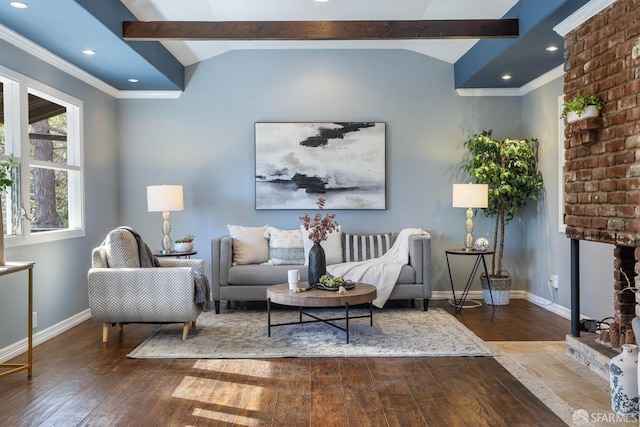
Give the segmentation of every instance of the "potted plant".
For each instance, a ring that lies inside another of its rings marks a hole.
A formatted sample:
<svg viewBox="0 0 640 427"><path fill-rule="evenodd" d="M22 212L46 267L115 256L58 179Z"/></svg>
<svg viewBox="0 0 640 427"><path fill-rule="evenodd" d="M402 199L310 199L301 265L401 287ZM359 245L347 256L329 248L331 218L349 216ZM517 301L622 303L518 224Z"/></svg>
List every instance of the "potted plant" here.
<svg viewBox="0 0 640 427"><path fill-rule="evenodd" d="M14 183L13 179L14 179L13 171L18 165L17 160L16 162L12 155L5 160L0 161L0 193L10 188ZM6 262L4 247L3 209L0 196L0 266L4 266Z"/></svg>
<svg viewBox="0 0 640 427"><path fill-rule="evenodd" d="M181 239L176 240L175 243L174 248L176 252L191 252L193 249L193 244L194 236L192 235L187 235L187 236Z"/></svg>
<svg viewBox="0 0 640 427"><path fill-rule="evenodd" d="M584 118L595 117L599 116L600 112L604 105L603 101L593 93L586 95L579 95L569 101L566 101L563 105L563 110L560 117L567 120L568 124Z"/></svg>
<svg viewBox="0 0 640 427"><path fill-rule="evenodd" d="M539 193L543 186L542 176L537 167L538 157L538 141L534 139L517 140L508 138L502 141L494 140L491 129L475 135L465 142L465 146L469 151L469 158L467 163L462 165L462 169L467 172L476 183L489 185L488 207L483 210L487 216L496 218L493 242L494 255L492 261L490 277L491 290L503 290L508 302L508 297L511 284L511 278L508 272L503 269L504 239L506 226L518 213L521 208L530 200L537 200ZM485 291L485 302L491 294ZM487 289L487 283L483 282L483 289Z"/></svg>

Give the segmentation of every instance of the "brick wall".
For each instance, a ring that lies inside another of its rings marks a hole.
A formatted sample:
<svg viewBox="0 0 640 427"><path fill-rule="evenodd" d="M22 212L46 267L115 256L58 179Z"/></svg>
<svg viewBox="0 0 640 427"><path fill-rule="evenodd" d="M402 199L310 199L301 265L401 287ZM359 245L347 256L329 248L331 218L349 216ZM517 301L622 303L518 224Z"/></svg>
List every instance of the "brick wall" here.
<svg viewBox="0 0 640 427"><path fill-rule="evenodd" d="M640 1L619 0L567 35L565 39L565 70L564 87L565 99L570 99L579 94L596 93L605 103L600 118L588 119L567 125L565 131L565 222L567 226L567 237L616 244L623 246L640 246L640 37Z"/></svg>
<svg viewBox="0 0 640 427"><path fill-rule="evenodd" d="M569 238L616 244L613 281L614 317L623 335L638 306L635 306L633 293L622 289L635 285L640 288L640 250L626 249L640 247L640 0L618 0L607 8L565 36L565 60L564 93L567 101L580 94L596 93L604 102L601 117L588 119L567 125L565 129L565 212L566 233ZM626 276L621 274L621 266L629 264L629 256L636 267L625 269Z"/></svg>

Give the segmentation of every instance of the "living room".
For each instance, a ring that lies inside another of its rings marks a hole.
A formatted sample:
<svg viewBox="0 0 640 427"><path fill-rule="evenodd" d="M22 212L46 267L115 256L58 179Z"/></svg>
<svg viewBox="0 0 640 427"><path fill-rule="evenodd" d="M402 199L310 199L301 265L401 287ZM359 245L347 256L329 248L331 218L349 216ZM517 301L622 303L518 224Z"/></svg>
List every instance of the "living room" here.
<svg viewBox="0 0 640 427"><path fill-rule="evenodd" d="M463 143L474 133L492 129L496 137L536 138L540 141L539 164L545 183L541 199L508 225L505 264L514 278L513 297L528 299L566 317L570 311L570 242L561 229L560 100L563 94L562 65L504 97L500 90L475 91L472 97L456 90L453 64L411 51L396 49L363 49L235 50L186 67L185 89L177 99L133 99L114 96L41 60L6 40L0 41L0 65L82 100L84 112L84 237L41 244L7 247L7 260L35 260L34 310L38 312L37 343L89 318L86 277L92 249L102 242L108 231L122 224L135 228L153 249L160 249L161 216L146 209L146 186L165 183L184 185L184 210L171 214L172 236L194 234L194 248L210 267L210 239L227 233L227 224L297 228L302 211L255 210L254 124L258 122L302 122L369 121L386 123L386 210L337 210L337 219L345 232L398 231L406 227L420 227L431 233L434 300L451 296L444 250L462 245L465 211L451 207L452 184L469 181L460 167L467 155ZM612 278L613 248L609 245L581 241L581 314L594 320L611 316L613 304ZM22 278L2 278L4 289L0 313L0 333L0 357L15 356L25 337L22 321L26 308ZM474 234L492 239L494 220L477 213ZM559 289L551 291L547 282L551 274L559 276ZM468 269L455 271L455 282L465 281Z"/></svg>

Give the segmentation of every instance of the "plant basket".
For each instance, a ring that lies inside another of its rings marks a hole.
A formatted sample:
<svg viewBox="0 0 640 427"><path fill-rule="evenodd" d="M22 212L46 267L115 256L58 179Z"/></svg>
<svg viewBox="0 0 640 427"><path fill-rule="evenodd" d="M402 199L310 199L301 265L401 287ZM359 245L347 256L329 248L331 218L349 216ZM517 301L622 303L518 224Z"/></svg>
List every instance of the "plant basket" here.
<svg viewBox="0 0 640 427"><path fill-rule="evenodd" d="M487 277L483 272L481 275L481 286L482 286L485 304L491 305L493 299L493 305L508 305L509 302L512 279L508 272L503 272L508 274L506 277L491 277L490 282L491 286L491 290L489 290L489 285Z"/></svg>

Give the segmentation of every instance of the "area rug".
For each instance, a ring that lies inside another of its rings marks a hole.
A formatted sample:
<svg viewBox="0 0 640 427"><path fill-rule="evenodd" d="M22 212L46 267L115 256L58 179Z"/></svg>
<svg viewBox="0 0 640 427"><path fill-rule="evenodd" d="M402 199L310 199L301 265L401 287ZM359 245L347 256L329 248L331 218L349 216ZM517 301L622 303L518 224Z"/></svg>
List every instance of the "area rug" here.
<svg viewBox="0 0 640 427"><path fill-rule="evenodd" d="M431 308L426 312L416 309L374 309L373 326L369 326L369 319L350 319L350 343L346 343L345 332L323 323L314 323L272 327L271 337L267 336L267 311L229 310L216 315L212 312L201 313L196 329L191 331L186 341L181 340L182 324L163 325L127 356L131 358L271 358L294 357L396 357L445 356L492 356L496 354L478 337L455 318L441 308ZM272 310L272 323L295 322L298 318L297 310ZM322 317L344 313L321 308L312 312ZM369 310L351 309L350 315L366 314Z"/></svg>

